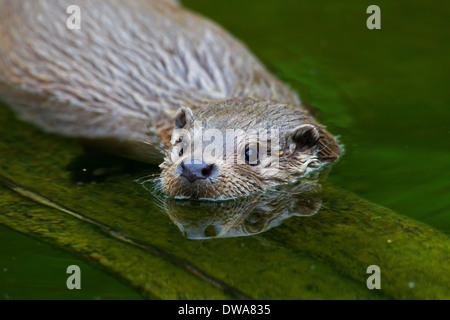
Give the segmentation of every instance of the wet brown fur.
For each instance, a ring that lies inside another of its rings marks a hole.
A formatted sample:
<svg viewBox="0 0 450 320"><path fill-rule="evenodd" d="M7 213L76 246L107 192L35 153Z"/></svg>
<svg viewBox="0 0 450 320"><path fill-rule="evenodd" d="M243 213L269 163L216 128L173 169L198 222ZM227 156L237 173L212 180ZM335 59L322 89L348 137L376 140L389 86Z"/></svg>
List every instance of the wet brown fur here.
<svg viewBox="0 0 450 320"><path fill-rule="evenodd" d="M335 139L307 113L294 92L268 72L243 44L212 22L181 7L173 0L138 0L122 1L80 0L76 3L82 10L81 30L67 30L66 25L66 8L74 3L70 0L0 0L0 95L22 119L29 121L46 131L86 140L114 153L144 162L156 163L162 160L166 151L172 147L170 143L176 111L182 106L192 107L195 116L209 125L222 129L234 126L241 128L272 127L288 129L303 123L313 124L320 134L319 146L314 151L319 163L332 162L340 155L340 149ZM176 176L174 169L167 156L163 166L163 188L170 194L214 198L244 195L274 184L287 182L298 176L298 165L303 161L300 154L284 156L280 173L269 176L263 171L243 165L222 168L219 180L205 181L205 186L190 185Z"/></svg>

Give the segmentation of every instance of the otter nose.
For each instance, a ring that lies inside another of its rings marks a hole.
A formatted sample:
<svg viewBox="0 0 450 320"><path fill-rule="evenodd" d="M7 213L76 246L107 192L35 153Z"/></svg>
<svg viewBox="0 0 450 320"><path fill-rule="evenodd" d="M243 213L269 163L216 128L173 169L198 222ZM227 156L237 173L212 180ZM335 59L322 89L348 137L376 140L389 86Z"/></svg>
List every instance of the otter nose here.
<svg viewBox="0 0 450 320"><path fill-rule="evenodd" d="M199 164L191 163L187 164L183 162L179 165L181 170L180 176L182 176L192 183L198 180L202 179L206 179L211 176L216 169L216 166L213 164L207 164L203 162Z"/></svg>

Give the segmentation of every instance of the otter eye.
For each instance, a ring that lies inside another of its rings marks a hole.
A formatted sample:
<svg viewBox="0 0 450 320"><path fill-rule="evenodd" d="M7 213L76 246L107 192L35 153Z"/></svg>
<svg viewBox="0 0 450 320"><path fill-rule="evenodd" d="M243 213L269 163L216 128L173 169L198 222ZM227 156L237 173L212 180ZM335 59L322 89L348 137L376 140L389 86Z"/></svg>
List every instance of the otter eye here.
<svg viewBox="0 0 450 320"><path fill-rule="evenodd" d="M184 148L182 147L179 151L178 156L179 154L179 157L183 156L184 152Z"/></svg>
<svg viewBox="0 0 450 320"><path fill-rule="evenodd" d="M247 144L245 151L245 162L250 165L254 166L259 165L260 161L259 157L259 153L258 149L259 149L257 145L255 145L251 147L248 145Z"/></svg>

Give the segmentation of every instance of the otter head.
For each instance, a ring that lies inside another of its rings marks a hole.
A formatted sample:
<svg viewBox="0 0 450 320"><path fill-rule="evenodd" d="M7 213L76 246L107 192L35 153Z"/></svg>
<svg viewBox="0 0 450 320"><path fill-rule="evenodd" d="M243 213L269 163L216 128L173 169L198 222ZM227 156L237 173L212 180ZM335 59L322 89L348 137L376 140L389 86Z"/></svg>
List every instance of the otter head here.
<svg viewBox="0 0 450 320"><path fill-rule="evenodd" d="M340 156L340 148L335 138L316 122L308 113L297 106L245 98L213 102L194 111L184 106L177 112L171 141L172 145L161 166L162 170L161 180L163 192L176 197L185 197L219 199L226 199L243 196L274 186L291 182L318 169L324 164L333 162Z"/></svg>

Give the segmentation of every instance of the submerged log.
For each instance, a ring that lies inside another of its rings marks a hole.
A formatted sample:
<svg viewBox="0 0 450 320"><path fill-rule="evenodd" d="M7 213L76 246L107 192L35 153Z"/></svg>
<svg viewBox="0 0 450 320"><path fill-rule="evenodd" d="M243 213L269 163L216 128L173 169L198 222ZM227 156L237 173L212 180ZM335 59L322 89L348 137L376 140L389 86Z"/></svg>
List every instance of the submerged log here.
<svg viewBox="0 0 450 320"><path fill-rule="evenodd" d="M0 203L0 224L67 251L101 268L139 291L147 298L178 299L182 298L197 299L253 298L264 299L450 299L449 280L449 243L448 236L424 224L363 199L347 191L325 184L321 192L310 196L280 193L275 197L262 197L239 202L190 203L162 201L148 192L128 176L116 176L100 184L77 185L72 183L63 167L83 151L77 143L63 138L40 133L29 125L13 120L10 112L0 107L0 127L8 130L8 137L0 141L0 172L15 182L2 181ZM381 289L368 290L365 282L370 275L366 271L370 265L378 265L381 271ZM87 219L69 215L49 203L45 199L64 205ZM207 281L192 270L191 265L215 279ZM88 220L92 219L112 228L110 234ZM7 189L17 184L23 185L22 195ZM228 226L228 237L222 237L217 225ZM156 248L167 255L149 251L136 243ZM190 238L204 238L200 241L186 239L180 229ZM198 228L205 220L203 232L201 237ZM115 237L114 233L127 237L130 241ZM286 220L272 222L283 214ZM214 280L226 286L214 284Z"/></svg>

